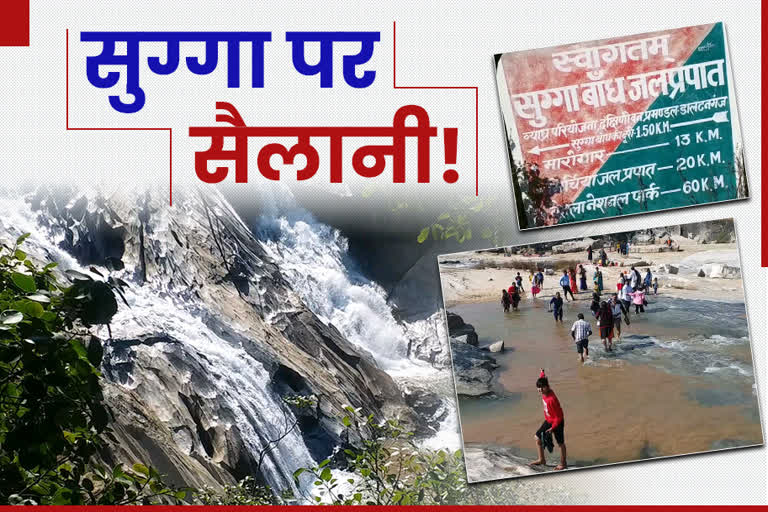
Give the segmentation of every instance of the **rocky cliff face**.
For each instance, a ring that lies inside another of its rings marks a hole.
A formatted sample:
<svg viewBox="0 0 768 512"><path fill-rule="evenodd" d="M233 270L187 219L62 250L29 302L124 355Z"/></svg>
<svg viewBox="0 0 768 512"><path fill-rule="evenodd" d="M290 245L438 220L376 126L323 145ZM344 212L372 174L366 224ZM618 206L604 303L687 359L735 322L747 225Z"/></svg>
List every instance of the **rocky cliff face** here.
<svg viewBox="0 0 768 512"><path fill-rule="evenodd" d="M214 193L175 192L172 211L163 199L151 193L108 199L46 189L27 198L41 227L48 228L59 249L73 255L85 271L91 264L132 284L127 299L131 308L121 308L112 325L113 340L106 340L103 364L105 395L113 414L113 427L117 440L107 457L130 464L139 460L155 465L176 484L215 486L255 473L277 487L291 486L291 474L297 467L325 458L340 441L338 420L347 404L375 413L417 419L394 380L377 366L372 357L349 342L333 325L318 318L294 291L264 247L223 198ZM280 399L293 393L318 396L317 409L298 417ZM300 427L262 457L264 448L296 420ZM57 259L56 246L42 247L40 257Z"/></svg>

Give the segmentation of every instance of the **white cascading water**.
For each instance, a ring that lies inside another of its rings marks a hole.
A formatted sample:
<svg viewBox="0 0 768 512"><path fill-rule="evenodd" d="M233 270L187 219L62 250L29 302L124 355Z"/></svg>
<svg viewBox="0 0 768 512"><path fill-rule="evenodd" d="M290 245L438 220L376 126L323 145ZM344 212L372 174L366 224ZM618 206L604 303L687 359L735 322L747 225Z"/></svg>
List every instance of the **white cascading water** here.
<svg viewBox="0 0 768 512"><path fill-rule="evenodd" d="M338 230L315 220L307 211L290 204L286 205L286 195L282 195L279 209L268 199L267 213L260 218L257 228L258 236L270 256L278 265L283 275L309 308L324 322L335 326L350 342L373 356L378 366L389 374L405 388L412 386L430 390L443 396L443 409L437 414L447 413L439 429L432 437L423 442L424 446L435 449L458 449L460 442L458 431L458 416L455 404L452 378L449 369L438 370L426 362L407 357L409 341L445 335L438 330L443 323L441 310L426 319L413 322L398 322L388 304L386 291L379 285L363 276L347 255L348 242Z"/></svg>
<svg viewBox="0 0 768 512"><path fill-rule="evenodd" d="M257 457L263 446L259 433L266 439L276 439L282 434L283 414L294 415L268 387L270 378L263 365L252 357L241 347L235 346L217 336L194 314L195 306L175 299L161 290L128 281L131 287L126 296L131 308L121 307L113 319L111 326L114 338L133 338L146 333L165 333L182 343L191 357L197 356L196 362L208 370L207 374L216 387L211 397L223 404L234 424L228 426L238 429L249 451ZM0 234L10 239L25 233L32 233L24 244L25 250L31 255L58 263L61 271L71 269L87 273L70 255L58 247L58 241L37 224L36 215L22 199L0 197ZM277 489L293 482L292 475L298 467L308 467L315 464L298 430L294 430L265 458L262 469L269 483ZM163 358L163 344L157 344L147 348ZM138 384L130 375L121 385L130 388L135 388ZM162 403L162 397L146 396L145 401L151 404L155 399ZM189 451L188 440L176 440L184 448ZM126 271L123 276L127 281L132 272Z"/></svg>
<svg viewBox="0 0 768 512"><path fill-rule="evenodd" d="M296 207L292 200L283 197L273 203L270 214L261 218L257 231L263 245L292 287L312 311L324 322L332 324L352 343L372 355L378 366L392 376L403 388L414 387L431 390L444 398L440 414L446 413L439 430L421 442L423 446L434 449L458 449L460 445L457 410L454 401L452 378L449 369L437 370L424 361L408 359L408 340L441 335L442 313L438 312L428 319L409 323L396 321L382 287L364 277L347 256L347 241L336 229L318 222L306 211ZM237 428L253 454L258 454L262 446L258 433L267 438L275 438L285 409L277 396L268 389L269 376L261 364L243 350L220 338L196 316L196 305L176 300L163 289L155 289L150 285L141 286L129 282L132 286L127 298L132 308L121 308L112 323L113 337L132 338L148 332L165 332L200 354L199 363L217 377L215 393L232 412ZM33 234L25 243L29 253L59 263L61 270L73 269L85 272L70 255L58 248L58 240L37 224L36 216L22 199L0 198L0 232L15 236L28 232ZM294 469L315 465L299 431L295 431L282 441L264 464L264 472L268 482L278 488L291 481ZM303 480L301 494L306 494L312 482ZM129 387L137 385L129 379L119 384ZM159 343L150 349L163 351Z"/></svg>

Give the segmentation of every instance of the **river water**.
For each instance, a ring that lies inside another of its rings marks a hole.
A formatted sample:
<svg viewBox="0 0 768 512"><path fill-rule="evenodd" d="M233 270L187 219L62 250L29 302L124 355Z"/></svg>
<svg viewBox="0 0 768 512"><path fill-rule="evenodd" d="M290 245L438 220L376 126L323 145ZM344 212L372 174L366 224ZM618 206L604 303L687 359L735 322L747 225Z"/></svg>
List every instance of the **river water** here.
<svg viewBox="0 0 768 512"><path fill-rule="evenodd" d="M569 464L577 466L611 463L761 444L762 438L745 307L744 303L652 297L645 313L631 316L631 326L624 325L624 336L612 354L605 351L597 335L590 336L590 359L582 366L569 332L578 312L583 312L595 333L599 332L590 311L586 292L575 302L566 303L564 323L556 324L547 309L549 297L535 300L525 297L518 312L503 313L498 302L466 304L449 308L477 329L481 346L503 338L508 351L494 355L498 363L493 397L463 398L458 402L464 443L502 446L523 457L536 457L534 434L543 420L542 401L534 385L543 366L564 410ZM549 460L560 457L556 448Z"/></svg>

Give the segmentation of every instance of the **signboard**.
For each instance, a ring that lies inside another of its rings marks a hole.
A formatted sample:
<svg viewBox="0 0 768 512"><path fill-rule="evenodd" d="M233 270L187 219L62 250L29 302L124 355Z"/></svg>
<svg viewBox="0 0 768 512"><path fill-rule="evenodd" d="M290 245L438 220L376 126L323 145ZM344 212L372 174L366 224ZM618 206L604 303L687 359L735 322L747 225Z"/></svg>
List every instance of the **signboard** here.
<svg viewBox="0 0 768 512"><path fill-rule="evenodd" d="M529 229L746 198L748 191L723 23L718 23L527 51L496 55L497 82L507 137L520 229Z"/></svg>

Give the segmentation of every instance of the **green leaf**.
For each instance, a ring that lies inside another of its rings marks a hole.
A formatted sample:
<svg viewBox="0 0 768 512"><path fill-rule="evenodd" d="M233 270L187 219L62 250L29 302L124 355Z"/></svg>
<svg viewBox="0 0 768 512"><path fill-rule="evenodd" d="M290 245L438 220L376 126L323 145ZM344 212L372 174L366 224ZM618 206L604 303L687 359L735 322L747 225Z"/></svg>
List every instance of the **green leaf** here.
<svg viewBox="0 0 768 512"><path fill-rule="evenodd" d="M430 232L430 227L426 227L421 230L421 231L417 238L417 243L422 243L426 241L429 236Z"/></svg>
<svg viewBox="0 0 768 512"><path fill-rule="evenodd" d="M21 244L29 237L31 233L25 233L17 238L16 243L16 245L20 245Z"/></svg>
<svg viewBox="0 0 768 512"><path fill-rule="evenodd" d="M345 416L342 418L342 422L344 426L349 427L351 426L351 421L349 417L347 416Z"/></svg>
<svg viewBox="0 0 768 512"><path fill-rule="evenodd" d="M43 267L44 272L45 271L46 271L54 268L58 266L58 263L54 262L52 262L47 264Z"/></svg>
<svg viewBox="0 0 768 512"><path fill-rule="evenodd" d="M17 249L14 254L14 257L18 260L22 261L26 260L27 254L23 251L19 249Z"/></svg>
<svg viewBox="0 0 768 512"><path fill-rule="evenodd" d="M323 468L329 464L330 463L330 459L325 459L318 465L317 469L319 469Z"/></svg>
<svg viewBox="0 0 768 512"><path fill-rule="evenodd" d="M182 490L181 491L177 491L174 495L176 499L180 500L184 500L186 497L186 491Z"/></svg>
<svg viewBox="0 0 768 512"><path fill-rule="evenodd" d="M298 468L293 474L293 478L296 483L300 482L299 481L299 476L303 473L305 472L306 468Z"/></svg>
<svg viewBox="0 0 768 512"><path fill-rule="evenodd" d="M40 318L43 314L45 312L41 304L30 300L21 300L13 303L13 308L22 313L27 317Z"/></svg>
<svg viewBox="0 0 768 512"><path fill-rule="evenodd" d="M6 325L10 325L19 323L23 319L23 315L19 312L14 310L7 310L0 314L0 323Z"/></svg>
<svg viewBox="0 0 768 512"><path fill-rule="evenodd" d="M145 476L149 476L149 470L145 465L140 463L136 463L132 467L134 471Z"/></svg>
<svg viewBox="0 0 768 512"><path fill-rule="evenodd" d="M25 292L33 292L37 290L34 278L28 275L15 272L11 274L11 279L16 286Z"/></svg>
<svg viewBox="0 0 768 512"><path fill-rule="evenodd" d="M332 473L330 468L326 467L327 468L324 468L320 475L321 480L328 482L332 479Z"/></svg>

